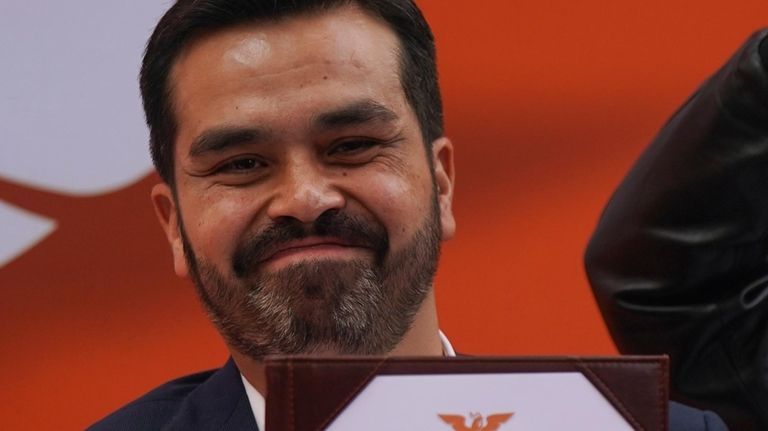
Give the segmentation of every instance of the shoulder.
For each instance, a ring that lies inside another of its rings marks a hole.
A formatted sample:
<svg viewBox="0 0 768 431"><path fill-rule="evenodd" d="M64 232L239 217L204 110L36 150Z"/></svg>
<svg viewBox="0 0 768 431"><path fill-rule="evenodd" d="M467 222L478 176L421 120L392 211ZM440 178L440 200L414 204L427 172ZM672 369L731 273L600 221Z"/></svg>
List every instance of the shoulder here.
<svg viewBox="0 0 768 431"><path fill-rule="evenodd" d="M718 415L713 412L700 410L675 402L670 402L669 407L669 431L726 431L728 429Z"/></svg>
<svg viewBox="0 0 768 431"><path fill-rule="evenodd" d="M159 429L168 423L172 422L186 400L195 390L206 382L215 374L216 370L211 370L194 374L170 381L158 387L116 411L89 427L88 431L111 430L109 431L128 430Z"/></svg>

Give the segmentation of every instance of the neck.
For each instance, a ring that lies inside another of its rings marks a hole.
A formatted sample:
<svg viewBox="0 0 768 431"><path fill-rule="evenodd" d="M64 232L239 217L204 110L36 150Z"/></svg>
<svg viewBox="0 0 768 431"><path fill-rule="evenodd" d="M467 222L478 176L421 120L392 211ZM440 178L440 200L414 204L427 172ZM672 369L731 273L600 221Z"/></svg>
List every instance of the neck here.
<svg viewBox="0 0 768 431"><path fill-rule="evenodd" d="M438 333L439 329L438 324L435 300L433 290L430 290L414 318L413 323L402 339L386 356L439 356L443 354L442 345ZM252 359L230 348L230 352L239 370L248 381L261 394L266 397L267 393L265 369L264 363L259 360ZM337 356L333 351L316 356L321 357Z"/></svg>

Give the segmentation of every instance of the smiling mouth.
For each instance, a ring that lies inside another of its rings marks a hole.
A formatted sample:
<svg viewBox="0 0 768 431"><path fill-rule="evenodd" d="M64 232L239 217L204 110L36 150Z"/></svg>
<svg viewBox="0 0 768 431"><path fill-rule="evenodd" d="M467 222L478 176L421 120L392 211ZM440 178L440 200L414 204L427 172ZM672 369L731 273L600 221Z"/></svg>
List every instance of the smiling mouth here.
<svg viewBox="0 0 768 431"><path fill-rule="evenodd" d="M370 249L353 244L334 238L321 238L315 237L289 242L282 245L274 252L261 261L260 263L272 266L281 263L288 264L304 260L327 259L349 259L359 257L362 250L363 251L370 253Z"/></svg>

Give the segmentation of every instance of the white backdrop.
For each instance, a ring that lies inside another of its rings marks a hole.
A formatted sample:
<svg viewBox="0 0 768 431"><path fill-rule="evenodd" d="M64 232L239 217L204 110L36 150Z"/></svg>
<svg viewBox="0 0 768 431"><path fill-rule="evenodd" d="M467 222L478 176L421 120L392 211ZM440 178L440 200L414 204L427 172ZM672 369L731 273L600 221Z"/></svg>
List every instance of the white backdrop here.
<svg viewBox="0 0 768 431"><path fill-rule="evenodd" d="M59 1L24 0L20 1L3 0L0 6L0 171L1 179L26 186L67 195L90 196L114 192L144 177L152 168L147 146L148 133L144 123L137 78L145 42L158 19L169 6L169 2L144 0L120 1L81 0ZM0 268L55 231L57 221L21 209L0 197L0 225L3 229L0 244Z"/></svg>

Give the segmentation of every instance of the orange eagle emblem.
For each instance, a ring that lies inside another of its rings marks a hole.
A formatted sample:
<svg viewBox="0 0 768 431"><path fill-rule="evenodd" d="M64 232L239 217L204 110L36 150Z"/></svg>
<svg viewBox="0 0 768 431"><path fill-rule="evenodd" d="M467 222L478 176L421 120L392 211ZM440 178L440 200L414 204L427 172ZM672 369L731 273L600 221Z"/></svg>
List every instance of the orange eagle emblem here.
<svg viewBox="0 0 768 431"><path fill-rule="evenodd" d="M460 415L438 414L438 415L443 421L452 426L455 431L494 431L499 429L501 425L508 421L515 413L502 413L489 415L485 421L481 414L477 413L470 413L469 416L472 421L469 427L466 426L466 418Z"/></svg>

